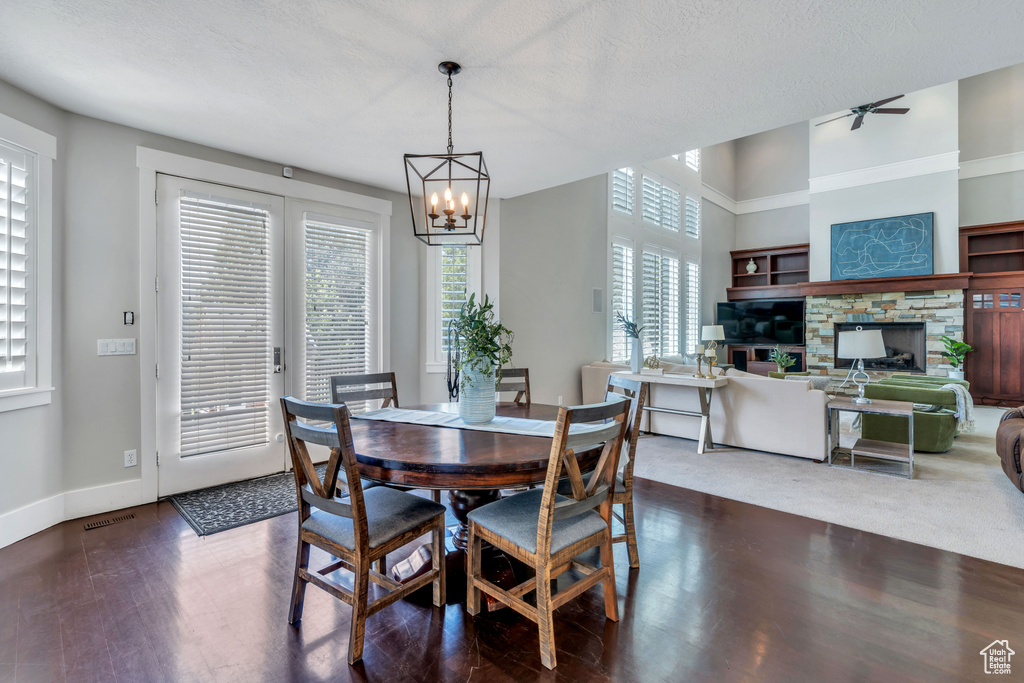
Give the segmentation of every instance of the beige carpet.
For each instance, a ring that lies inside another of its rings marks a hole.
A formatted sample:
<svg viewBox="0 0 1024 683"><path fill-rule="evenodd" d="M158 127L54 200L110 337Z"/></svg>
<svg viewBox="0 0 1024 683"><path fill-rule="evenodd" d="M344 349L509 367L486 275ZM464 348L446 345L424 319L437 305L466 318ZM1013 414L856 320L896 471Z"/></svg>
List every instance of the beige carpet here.
<svg viewBox="0 0 1024 683"><path fill-rule="evenodd" d="M1024 568L1024 495L1014 487L1002 472L994 445L994 435L1003 409L980 407L976 409L977 432L958 436L952 449L944 454L915 454L915 480L831 467L803 459L721 446L703 455L696 454L696 441L660 436L640 440L634 475L698 491L1018 567Z"/></svg>

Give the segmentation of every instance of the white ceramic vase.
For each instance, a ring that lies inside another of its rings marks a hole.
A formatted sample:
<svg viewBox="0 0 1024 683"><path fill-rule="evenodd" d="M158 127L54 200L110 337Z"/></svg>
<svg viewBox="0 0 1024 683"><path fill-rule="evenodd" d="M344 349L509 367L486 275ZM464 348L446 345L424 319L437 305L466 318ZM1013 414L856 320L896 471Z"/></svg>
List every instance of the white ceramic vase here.
<svg viewBox="0 0 1024 683"><path fill-rule="evenodd" d="M965 380L965 372L962 370L950 369L948 372L948 376L950 379Z"/></svg>
<svg viewBox="0 0 1024 683"><path fill-rule="evenodd" d="M459 394L459 416L466 424L484 424L492 421L495 415L495 397L496 379L493 367L486 364L479 364L467 363L462 370L461 383Z"/></svg>
<svg viewBox="0 0 1024 683"><path fill-rule="evenodd" d="M644 363L642 344L640 338L631 338L632 348L631 350L630 363L631 372L636 373L640 373Z"/></svg>

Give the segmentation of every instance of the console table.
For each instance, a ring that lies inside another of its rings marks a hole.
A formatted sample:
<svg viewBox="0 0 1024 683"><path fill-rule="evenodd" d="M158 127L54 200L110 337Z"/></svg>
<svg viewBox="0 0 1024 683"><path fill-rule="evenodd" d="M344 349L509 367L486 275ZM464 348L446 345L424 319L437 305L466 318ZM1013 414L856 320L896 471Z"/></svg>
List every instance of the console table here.
<svg viewBox="0 0 1024 683"><path fill-rule="evenodd" d="M851 469L861 469L886 474L898 474L889 468L879 467L856 467L856 457L858 456L895 463L904 463L907 467L907 477L913 480L913 438L914 434L913 421L913 402L874 399L871 403L856 403L848 398L836 398L828 403L828 431L829 435L828 462L829 466L845 466ZM859 438L851 448L843 448L840 444L840 428L839 413L844 411L865 414L874 414L907 417L908 444ZM849 464L842 463L849 458Z"/></svg>
<svg viewBox="0 0 1024 683"><path fill-rule="evenodd" d="M717 376L710 378L699 378L692 375L680 374L637 374L627 371L620 371L612 374L628 379L648 384L648 404L650 400L650 384L660 384L691 388L697 392L700 405L700 412L644 405L643 410L650 413L657 412L696 417L700 417L700 433L697 442L697 453L702 454L708 449L713 449L713 439L710 421L710 409L714 389L725 386L728 382L728 378L724 376Z"/></svg>

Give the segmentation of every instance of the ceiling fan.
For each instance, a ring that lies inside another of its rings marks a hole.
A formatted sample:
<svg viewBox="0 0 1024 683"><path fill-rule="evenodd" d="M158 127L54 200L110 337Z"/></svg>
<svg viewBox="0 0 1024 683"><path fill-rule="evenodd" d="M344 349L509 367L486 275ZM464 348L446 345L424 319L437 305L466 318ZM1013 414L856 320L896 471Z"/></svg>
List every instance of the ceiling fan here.
<svg viewBox="0 0 1024 683"><path fill-rule="evenodd" d="M906 114L910 108L883 108L880 106L904 97L904 94L889 98L852 108L850 113L815 125L820 127L820 125L852 116L856 117L850 130L856 130L862 126L865 115L870 113L889 114Z"/></svg>

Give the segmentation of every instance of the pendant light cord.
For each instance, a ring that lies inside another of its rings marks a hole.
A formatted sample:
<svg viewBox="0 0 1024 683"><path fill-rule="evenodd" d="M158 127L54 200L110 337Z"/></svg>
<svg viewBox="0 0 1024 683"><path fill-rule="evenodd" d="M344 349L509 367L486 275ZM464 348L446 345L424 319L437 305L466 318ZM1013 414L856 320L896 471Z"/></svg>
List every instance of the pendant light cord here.
<svg viewBox="0 0 1024 683"><path fill-rule="evenodd" d="M453 84L451 72L448 73L447 83L449 92L448 99L448 153L449 155L453 154L452 127L452 86Z"/></svg>

